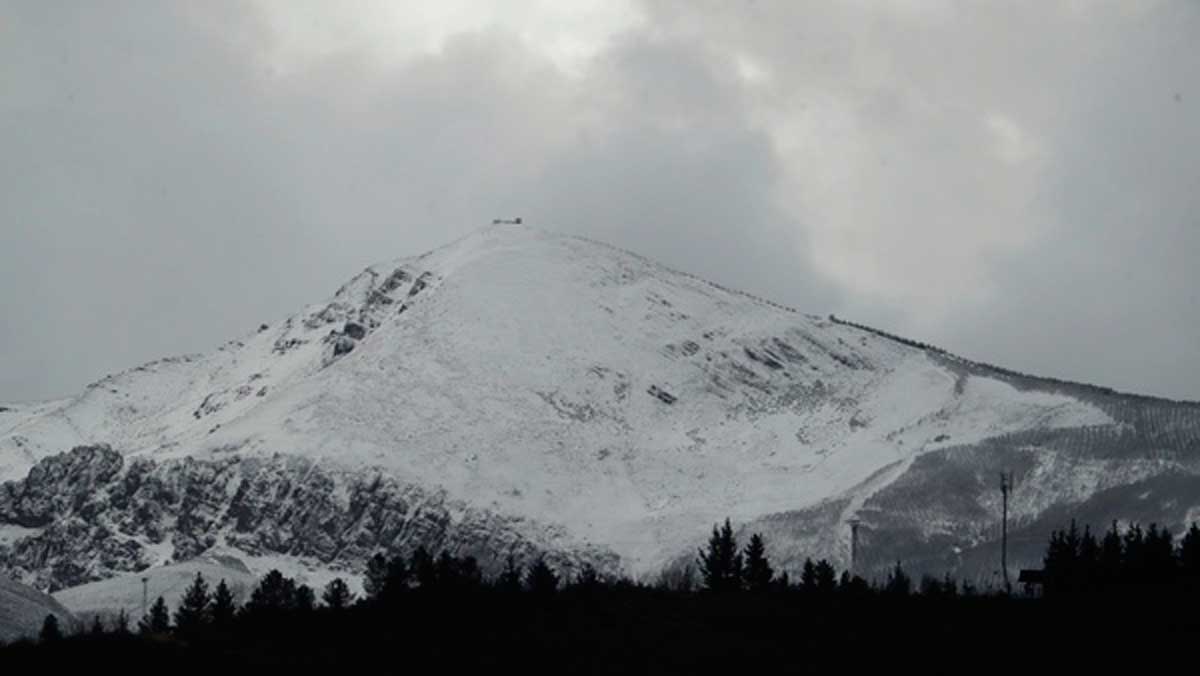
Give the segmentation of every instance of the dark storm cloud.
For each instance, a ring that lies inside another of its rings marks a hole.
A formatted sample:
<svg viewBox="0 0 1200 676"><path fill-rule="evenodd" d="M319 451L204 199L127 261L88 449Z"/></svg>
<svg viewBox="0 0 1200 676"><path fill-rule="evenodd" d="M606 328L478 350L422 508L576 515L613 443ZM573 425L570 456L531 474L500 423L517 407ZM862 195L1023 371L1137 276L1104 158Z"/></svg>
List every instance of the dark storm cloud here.
<svg viewBox="0 0 1200 676"><path fill-rule="evenodd" d="M101 3L9 3L0 15L0 400L67 395L92 378L163 355L203 350L323 297L367 263L436 247L499 215L522 215L541 227L592 236L814 313L843 312L992 362L1149 392L1200 398L1200 311L1196 302L1197 204L1197 53L1187 47L1198 31L1196 5L890 3L514 3L488 14L479 4L443 2L418 12L392 3Z"/></svg>

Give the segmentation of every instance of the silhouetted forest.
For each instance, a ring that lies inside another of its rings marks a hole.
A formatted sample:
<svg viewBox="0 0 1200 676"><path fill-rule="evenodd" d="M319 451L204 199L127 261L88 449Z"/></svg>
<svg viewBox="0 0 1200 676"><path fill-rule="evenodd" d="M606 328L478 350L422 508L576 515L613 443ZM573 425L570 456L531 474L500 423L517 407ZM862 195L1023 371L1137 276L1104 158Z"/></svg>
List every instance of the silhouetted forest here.
<svg viewBox="0 0 1200 676"><path fill-rule="evenodd" d="M696 574L663 575L654 585L607 577L586 566L568 578L541 559L523 567L510 557L500 574L486 579L476 559L418 549L409 556L374 556L366 569L360 596L340 577L317 590L271 570L240 605L223 580L211 581L197 575L174 610L160 597L134 626L124 614L106 625L97 616L68 629L48 615L39 640L24 641L0 648L0 666L39 670L158 667L171 673L222 670L358 668L374 673L450 672L515 669L520 673L729 673L767 664L788 673L920 668L925 673L1061 669L1109 671L1126 664L1139 668L1168 663L1200 637L1200 621L1193 610L1200 597L1200 528L1193 525L1178 543L1166 528L1112 525L1102 536L1073 523L1049 536L1042 570L1028 572L1012 591L977 589L947 576L912 580L899 561L883 579L866 581L823 560L808 560L795 576L774 570L761 535L739 544L729 521L714 527L706 547L696 553Z"/></svg>

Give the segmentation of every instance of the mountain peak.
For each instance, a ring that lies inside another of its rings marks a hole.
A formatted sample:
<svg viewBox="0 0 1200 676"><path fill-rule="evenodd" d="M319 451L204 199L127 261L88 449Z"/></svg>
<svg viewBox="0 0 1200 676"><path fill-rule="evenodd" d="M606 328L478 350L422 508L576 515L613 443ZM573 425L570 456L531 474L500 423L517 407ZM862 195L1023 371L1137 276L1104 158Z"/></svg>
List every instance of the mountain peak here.
<svg viewBox="0 0 1200 676"><path fill-rule="evenodd" d="M633 572L650 572L688 551L712 523L728 516L736 521L788 525L777 539L834 558L845 557L842 524L857 513L869 514L877 496L945 470L929 468L933 458L963 458L995 446L986 457L1018 462L1048 487L1065 458L1058 450L1020 455L1052 439L1109 438L1137 428L1140 412L1161 405L1006 376L925 348L726 289L609 245L523 226L493 225L425 254L370 266L329 299L203 356L154 362L106 380L72 399L9 412L0 417L0 479L19 479L40 459L82 444L109 444L132 464L208 463L203 476L224 476L223 463L240 463L229 491L261 468L294 457L280 484L321 480L320 495L342 519L355 511L342 503L382 476L396 483L396 523L414 519L414 499L439 506L438 537L454 539L492 519L517 541L602 548ZM316 566L359 565L344 544L319 546ZM219 524L189 542L241 542L241 522ZM419 536L407 529L392 546L407 547ZM986 525L989 505L967 521ZM1172 413L1190 431L1194 414ZM976 535L957 533L959 548Z"/></svg>

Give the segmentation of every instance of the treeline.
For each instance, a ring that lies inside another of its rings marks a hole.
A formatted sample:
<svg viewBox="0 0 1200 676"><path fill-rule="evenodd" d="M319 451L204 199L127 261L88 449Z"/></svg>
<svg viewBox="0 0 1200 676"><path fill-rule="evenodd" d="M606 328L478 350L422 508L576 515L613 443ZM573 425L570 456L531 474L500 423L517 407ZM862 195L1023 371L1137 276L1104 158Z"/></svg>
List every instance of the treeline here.
<svg viewBox="0 0 1200 676"><path fill-rule="evenodd" d="M602 574L590 566L561 571L540 558L524 566L511 557L494 576L486 576L476 559L444 551L435 556L423 548L405 556L376 555L368 562L360 589L339 577L315 589L273 569L240 601L223 579L213 583L198 574L173 610L161 596L134 626L124 614L106 624L98 616L66 631L48 616L39 642L22 642L0 650L0 663L62 668L165 659L198 668L224 668L232 662L249 665L354 665L365 668L384 658L400 672L424 664L455 671L517 666L550 673L701 673L744 666L745 660L794 661L836 668L847 655L891 667L907 662L937 673L913 647L937 638L938 658L959 669L991 646L989 636L1010 633L1031 651L1060 645L1064 633L1121 638L1163 630L1200 638L1200 622L1178 591L1195 582L1200 561L1200 529L1194 526L1177 542L1161 527L1112 529L1099 538L1073 524L1049 537L1041 576L1046 596L977 589L947 576L911 579L899 562L880 580L866 580L823 560L808 560L793 574L776 570L760 534L739 543L729 520L717 525L692 562L651 584ZM876 649L866 654L858 651L864 640ZM1149 588L1173 593L1141 593Z"/></svg>
<svg viewBox="0 0 1200 676"><path fill-rule="evenodd" d="M1143 595L1165 592L1173 595L1183 591L1200 591L1200 527L1193 523L1177 545L1170 530L1152 524L1145 531L1139 524L1132 524L1122 532L1115 521L1103 536L1097 537L1087 525L1081 531L1073 520L1067 529L1053 532L1047 547L1040 581L1047 597L1112 595L1121 593Z"/></svg>

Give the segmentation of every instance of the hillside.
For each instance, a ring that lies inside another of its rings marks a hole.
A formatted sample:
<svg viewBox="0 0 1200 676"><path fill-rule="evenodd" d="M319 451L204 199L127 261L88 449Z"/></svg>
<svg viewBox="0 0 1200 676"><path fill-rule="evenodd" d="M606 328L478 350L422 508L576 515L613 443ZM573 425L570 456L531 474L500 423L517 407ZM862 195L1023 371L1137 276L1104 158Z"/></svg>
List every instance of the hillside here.
<svg viewBox="0 0 1200 676"><path fill-rule="evenodd" d="M427 254L371 266L323 302L254 330L208 354L162 360L105 378L71 399L32 405L6 404L0 422L0 511L0 566L26 581L62 588L209 553L262 562L281 556L314 571L356 571L375 549L409 551L419 544L477 554L494 568L509 551L524 559L549 551L564 569L588 560L606 569L647 576L685 557L725 515L768 532L773 555L792 567L806 554L847 562L847 518L864 518L864 557L871 567L902 558L932 569L986 565L1000 513L995 481L1001 469L1017 472L1013 528L1040 539L1043 525L1084 508L1094 521L1136 512L1176 527L1200 513L1200 494L1190 489L1200 455L1200 407L1014 374L837 320L808 315L709 283L604 244L512 226L491 227Z"/></svg>

